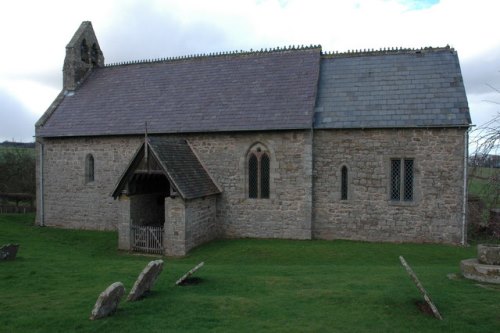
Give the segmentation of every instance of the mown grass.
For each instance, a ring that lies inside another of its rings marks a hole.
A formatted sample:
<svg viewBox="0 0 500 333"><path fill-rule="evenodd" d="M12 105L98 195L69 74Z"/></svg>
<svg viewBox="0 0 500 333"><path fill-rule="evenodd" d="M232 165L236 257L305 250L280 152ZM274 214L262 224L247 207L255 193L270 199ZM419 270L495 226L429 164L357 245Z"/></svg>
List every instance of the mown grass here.
<svg viewBox="0 0 500 333"><path fill-rule="evenodd" d="M153 257L139 256L116 251L117 235L113 232L81 231L37 227L32 224L33 216L0 215L0 244L15 242L21 244L17 260L9 262L0 262L0 332L202 332L206 331L233 332L500 332L500 286L479 287L475 282L460 278L448 279L447 274L459 274L459 260L476 256L475 248L438 245L370 243L343 241L234 240L215 241L195 249L185 259L164 258L165 267L149 297L137 302L122 302L115 316L91 322L88 318L99 293L115 281L122 281L129 291L139 273ZM422 298L397 259L402 254L417 274L437 305L445 320L440 321L420 312L414 303ZM176 279L202 260L206 265L197 273L200 283L182 287L175 286Z"/></svg>

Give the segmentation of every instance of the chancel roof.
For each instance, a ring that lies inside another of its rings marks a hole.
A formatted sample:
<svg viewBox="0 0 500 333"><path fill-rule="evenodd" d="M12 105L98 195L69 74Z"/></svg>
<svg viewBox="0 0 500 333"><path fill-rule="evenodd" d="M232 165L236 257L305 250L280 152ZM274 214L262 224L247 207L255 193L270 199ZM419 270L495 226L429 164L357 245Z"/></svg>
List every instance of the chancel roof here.
<svg viewBox="0 0 500 333"><path fill-rule="evenodd" d="M315 110L315 128L330 129L359 128L444 127L467 127L471 122L467 100L457 54L453 49L446 47L439 49L402 50L366 52L356 54L328 55L322 57L317 104Z"/></svg>

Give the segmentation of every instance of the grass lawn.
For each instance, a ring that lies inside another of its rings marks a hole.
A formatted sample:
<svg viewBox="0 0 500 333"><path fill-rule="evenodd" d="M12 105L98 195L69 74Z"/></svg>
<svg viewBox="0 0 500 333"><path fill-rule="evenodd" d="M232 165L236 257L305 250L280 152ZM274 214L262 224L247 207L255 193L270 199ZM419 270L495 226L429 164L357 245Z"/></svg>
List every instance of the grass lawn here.
<svg viewBox="0 0 500 333"><path fill-rule="evenodd" d="M477 256L475 247L468 248L440 245L395 244L342 241L234 240L216 241L193 250L187 257L179 259L164 258L165 267L149 297L137 302L122 302L115 316L95 321L88 319L98 295L113 282L122 281L128 292L140 272L153 257L133 255L117 251L117 234L113 232L81 231L35 227L32 215L0 215L0 243L21 243L17 260L0 263L0 332L163 332L168 331L191 332L215 331L220 332L442 332L500 332L500 285L480 286L463 278L449 279L447 273L459 274L459 260ZM445 319L440 321L420 312L414 303L422 298L397 258L400 254L404 256L430 294ZM182 287L174 286L176 279L202 260L206 265L195 274L201 279L200 283Z"/></svg>

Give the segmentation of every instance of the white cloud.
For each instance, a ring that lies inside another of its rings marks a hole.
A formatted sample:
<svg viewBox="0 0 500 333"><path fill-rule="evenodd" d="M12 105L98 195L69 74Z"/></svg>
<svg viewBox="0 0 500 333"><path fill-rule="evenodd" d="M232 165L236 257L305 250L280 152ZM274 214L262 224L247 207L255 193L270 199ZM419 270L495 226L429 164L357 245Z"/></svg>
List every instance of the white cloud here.
<svg viewBox="0 0 500 333"><path fill-rule="evenodd" d="M411 0L347 0L339 1L317 0L198 0L152 0L148 1L128 0L88 0L84 2L71 0L18 0L0 2L0 29L4 31L0 56L0 88L17 97L33 113L40 115L48 106L61 86L65 47L82 21L88 20L92 22L107 62L113 62L242 49L247 50L289 45L321 44L326 51L394 47L452 46L459 52L471 109L474 121L492 113L496 106L481 102L481 94L486 93L485 82L500 88L500 69L497 60L500 55L500 40L496 37L499 2L492 0L465 1L461 0L421 1Z"/></svg>

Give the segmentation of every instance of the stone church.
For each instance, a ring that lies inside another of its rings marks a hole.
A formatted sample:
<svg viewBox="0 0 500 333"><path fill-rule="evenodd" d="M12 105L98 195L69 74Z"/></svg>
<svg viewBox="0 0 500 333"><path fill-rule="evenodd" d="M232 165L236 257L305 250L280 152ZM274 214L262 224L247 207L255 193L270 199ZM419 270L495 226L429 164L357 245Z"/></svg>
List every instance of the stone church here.
<svg viewBox="0 0 500 333"><path fill-rule="evenodd" d="M468 134L471 121L457 53L453 48L391 49L333 53L324 52L320 46L279 48L268 50L210 54L105 65L104 56L90 22L83 22L67 46L63 70L63 90L36 124L38 225L118 231L120 249L152 252L176 256L185 254L193 247L216 238L352 239L366 241L464 243L466 235L466 173Z"/></svg>

